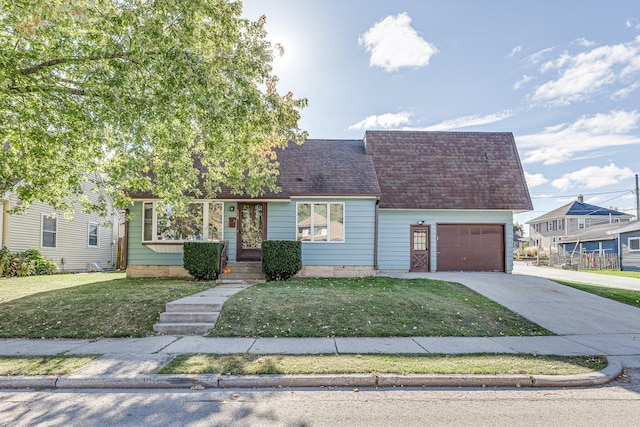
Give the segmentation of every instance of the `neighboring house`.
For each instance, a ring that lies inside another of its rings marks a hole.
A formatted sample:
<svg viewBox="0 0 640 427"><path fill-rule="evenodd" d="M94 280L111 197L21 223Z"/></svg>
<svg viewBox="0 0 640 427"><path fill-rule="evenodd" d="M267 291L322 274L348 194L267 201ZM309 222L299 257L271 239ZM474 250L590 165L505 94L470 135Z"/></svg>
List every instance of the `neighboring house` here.
<svg viewBox="0 0 640 427"><path fill-rule="evenodd" d="M529 226L529 231L530 245L541 248L547 252L556 250L559 239L562 236L574 235L598 225L623 223L631 220L634 216L621 212L590 204L584 203L583 196L579 196L577 200L527 222Z"/></svg>
<svg viewBox="0 0 640 427"><path fill-rule="evenodd" d="M519 252L524 248L526 247L526 243L530 240L528 238L524 237L517 233L513 233L513 254L515 255Z"/></svg>
<svg viewBox="0 0 640 427"><path fill-rule="evenodd" d="M0 244L11 252L19 252L32 248L38 249L44 257L56 263L60 271L71 272L104 269L104 270L115 269L118 234L118 226L122 220L118 212L110 207L110 213L106 219L95 214L75 213L72 220L64 219L63 214L55 214L51 206L40 202L33 203L25 214L10 213L11 209L17 205L18 199L14 193L6 193L0 200ZM86 189L82 193L91 198L96 198L95 193Z"/></svg>
<svg viewBox="0 0 640 427"><path fill-rule="evenodd" d="M640 221L637 220L630 223L610 231L611 235L616 236L619 245L618 250L620 257L620 266L622 271L640 271Z"/></svg>
<svg viewBox="0 0 640 427"><path fill-rule="evenodd" d="M302 240L302 275L327 276L372 275L376 270L427 271L511 271L513 263L513 212L531 211L532 207L512 133L367 131L363 140L309 140L300 146L293 144L277 152L280 172L277 182L282 191L278 193L269 192L258 198L238 196L223 188L215 198L204 198L192 204L189 216L182 218L172 217L159 199L148 193L131 193L134 203L129 212L132 218L127 224L128 272L129 277L187 275L182 266L182 242L189 240L228 241L230 261L259 260L261 241L266 240Z"/></svg>
<svg viewBox="0 0 640 427"><path fill-rule="evenodd" d="M609 255L618 253L618 237L609 233L612 230L620 228L620 223L610 223L593 226L579 233L558 237L557 245L559 255L586 254L595 253L598 255Z"/></svg>

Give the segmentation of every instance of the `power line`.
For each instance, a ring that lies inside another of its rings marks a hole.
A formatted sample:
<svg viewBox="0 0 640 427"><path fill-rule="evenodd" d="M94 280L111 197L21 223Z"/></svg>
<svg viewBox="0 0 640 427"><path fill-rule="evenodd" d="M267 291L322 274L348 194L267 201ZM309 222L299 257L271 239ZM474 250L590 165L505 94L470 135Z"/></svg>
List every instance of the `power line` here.
<svg viewBox="0 0 640 427"><path fill-rule="evenodd" d="M622 193L621 196L630 193L635 194L635 190L617 190L619 191L614 191L594 193L567 194L561 195L551 195L531 196L532 199L540 199L563 198L570 197L575 198L580 195L587 196L592 196L610 194Z"/></svg>

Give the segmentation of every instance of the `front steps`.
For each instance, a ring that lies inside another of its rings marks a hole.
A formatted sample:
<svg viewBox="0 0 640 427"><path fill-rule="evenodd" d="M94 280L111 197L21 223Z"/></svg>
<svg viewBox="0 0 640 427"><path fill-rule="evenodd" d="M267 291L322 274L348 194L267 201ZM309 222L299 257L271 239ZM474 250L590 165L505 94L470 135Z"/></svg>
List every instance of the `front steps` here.
<svg viewBox="0 0 640 427"><path fill-rule="evenodd" d="M249 262L244 261L240 262L228 262L226 268L231 270L231 273L219 275L218 282L223 283L238 281L243 281L256 283L257 282L264 282L265 278L262 269L261 262Z"/></svg>
<svg viewBox="0 0 640 427"><path fill-rule="evenodd" d="M153 326L153 330L157 333L167 335L203 335L215 327L216 322L225 301L231 296L251 286L249 283L238 281L234 282L223 283L213 288L166 304L166 311L160 314L160 321Z"/></svg>

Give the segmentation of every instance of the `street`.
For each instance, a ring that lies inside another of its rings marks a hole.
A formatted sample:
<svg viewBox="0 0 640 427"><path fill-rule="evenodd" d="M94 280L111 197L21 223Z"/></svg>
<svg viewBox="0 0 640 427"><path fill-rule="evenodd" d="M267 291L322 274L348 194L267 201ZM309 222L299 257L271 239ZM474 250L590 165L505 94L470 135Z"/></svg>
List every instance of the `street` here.
<svg viewBox="0 0 640 427"><path fill-rule="evenodd" d="M471 388L449 389L263 389L190 390L186 391L156 390L0 391L0 424L8 426L103 426L160 425L165 426L260 425L308 426L329 425L333 426L436 425L548 425L615 426L636 425L640 417L640 370L627 370L627 374L607 386L575 389L485 389Z"/></svg>

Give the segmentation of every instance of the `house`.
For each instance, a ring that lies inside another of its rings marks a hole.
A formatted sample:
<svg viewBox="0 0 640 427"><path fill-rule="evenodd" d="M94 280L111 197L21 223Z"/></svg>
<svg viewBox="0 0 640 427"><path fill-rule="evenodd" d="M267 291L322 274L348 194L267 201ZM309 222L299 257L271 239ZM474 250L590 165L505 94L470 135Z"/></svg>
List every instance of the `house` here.
<svg viewBox="0 0 640 427"><path fill-rule="evenodd" d="M173 219L161 201L149 193L131 193L134 202L129 211L132 218L127 224L128 272L129 277L187 275L182 266L182 243L186 240L227 241L229 261L259 260L262 240L302 240L302 275L313 276L373 275L378 270L423 271L512 271L513 213L531 210L532 206L512 133L375 131L367 131L361 140L308 140L301 146L293 144L277 152L280 172L277 182L282 192L268 192L257 198L234 195L224 187L215 197L199 199L192 204L189 216Z"/></svg>
<svg viewBox="0 0 640 427"><path fill-rule="evenodd" d="M618 228L609 231L610 234L617 237L618 245L618 251L620 255L620 268L624 271L640 271L640 221L636 220Z"/></svg>
<svg viewBox="0 0 640 427"><path fill-rule="evenodd" d="M56 214L50 205L40 202L33 203L25 214L10 212L19 202L16 194L10 192L0 196L0 246L5 247L13 253L33 248L38 249L42 256L56 263L61 272L75 272L91 270L106 270L115 269L116 263L119 224L123 221L117 211L110 206L108 217L102 217L95 213L76 212L71 219L66 219L60 214ZM89 189L90 184L85 182L82 193L96 202L97 194Z"/></svg>
<svg viewBox="0 0 640 427"><path fill-rule="evenodd" d="M529 229L530 245L538 247L549 252L556 252L557 244L561 236L575 235L592 227L607 224L617 224L630 221L634 216L619 211L585 203L581 194L577 200L563 206L527 222Z"/></svg>
<svg viewBox="0 0 640 427"><path fill-rule="evenodd" d="M584 254L595 253L599 255L603 255L618 254L618 237L609 233L612 230L620 228L620 223L607 223L590 227L578 233L563 236L559 236L557 241L558 251L559 255Z"/></svg>

